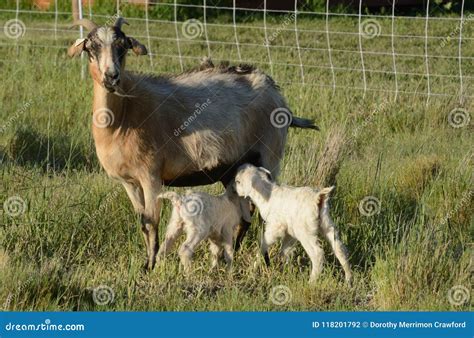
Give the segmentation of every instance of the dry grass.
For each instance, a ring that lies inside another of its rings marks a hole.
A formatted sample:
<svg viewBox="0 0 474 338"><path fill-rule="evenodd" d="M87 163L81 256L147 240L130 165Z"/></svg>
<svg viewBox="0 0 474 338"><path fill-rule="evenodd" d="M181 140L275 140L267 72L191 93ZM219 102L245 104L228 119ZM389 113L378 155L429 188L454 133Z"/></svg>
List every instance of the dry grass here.
<svg viewBox="0 0 474 338"><path fill-rule="evenodd" d="M329 130L325 141L323 150L320 154L316 166L314 177L314 185L318 187L324 187L336 185L336 177L339 172L344 156L348 153L349 149L348 135L345 129L341 127L336 127Z"/></svg>

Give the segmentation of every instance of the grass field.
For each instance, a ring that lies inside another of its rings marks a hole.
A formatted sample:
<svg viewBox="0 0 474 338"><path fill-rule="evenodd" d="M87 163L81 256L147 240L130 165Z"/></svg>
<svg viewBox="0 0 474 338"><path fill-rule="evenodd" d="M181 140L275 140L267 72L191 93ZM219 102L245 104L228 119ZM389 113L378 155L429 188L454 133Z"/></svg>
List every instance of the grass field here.
<svg viewBox="0 0 474 338"><path fill-rule="evenodd" d="M352 68L360 69L359 38L356 34L330 34L336 91L332 89L333 78L328 59L326 34L303 30L325 30L324 16L303 17L298 20L300 46L314 49L301 51L305 85L301 84L300 56L295 49L272 47L273 74L297 116L315 118L322 131L290 130L280 181L293 185L311 185L318 181L317 166L327 138L333 131L341 131L347 139L336 178L337 187L331 201L331 213L349 250L355 276L353 287L344 285L342 270L326 245L327 258L322 276L315 285L308 285L309 262L301 247L289 265L278 263L276 247L272 249L273 265L269 270L262 266L258 246L263 225L255 219L242 249L236 257L233 272L209 273L210 263L207 249L203 245L196 255L193 274L184 277L175 254L149 274L142 273L144 249L138 218L121 186L107 177L98 164L90 131L91 119L92 82L90 78L81 79L81 61L67 59L66 48L77 36L77 31L66 31L68 17L59 16L59 30L55 39L52 15L22 14L20 18L26 25L26 33L16 41L0 31L0 62L1 132L0 136L1 180L0 200L5 206L0 217L0 306L8 310L74 310L89 311L112 310L400 310L469 310L472 305L471 291L474 268L471 247L473 230L473 153L472 122L474 87L474 63L472 58L462 61L464 103L459 103L459 66L457 58L430 58L430 91L441 95L426 96L428 82L425 75L426 65L424 58L411 56L425 53L425 40L418 38L398 38L394 41L397 52L397 76L399 94L395 98L395 75L385 73L393 70L389 19L377 18L382 35L362 41L364 50L375 53L365 55L366 83L369 90L364 94L363 73ZM147 41L144 21L130 20L131 25L123 30L150 45L153 59L129 57L128 69L160 73L181 71L178 58L165 55L176 55L175 26L168 23L149 23L150 35L163 39ZM241 59L260 62L258 66L271 73L262 29L239 28ZM229 45L211 44L213 59L238 60L233 27L209 26L208 35L212 41L228 41ZM196 65L200 57L207 54L207 45L201 39L187 40L180 36L185 68ZM397 18L396 34L424 36L424 20ZM428 39L430 55L458 56L458 43L453 40L441 46L440 40ZM458 22L431 20L428 34L435 36L448 36L457 29ZM330 31L358 32L357 18L330 18ZM295 45L295 32L281 30L271 45ZM371 217L360 212L361 201L372 196L378 206ZM462 45L462 55L474 57L474 40L465 39ZM467 21L462 36L474 38L474 21ZM459 126L448 117L454 109L465 115ZM269 17L269 27L282 27L285 17ZM162 235L169 215L169 207L166 203L160 227ZM106 286L104 298L94 299L98 286ZM14 17L14 13L1 13L1 26ZM262 21L253 20L242 25L262 27ZM216 193L222 190L220 185L201 188ZM115 297L106 298L111 290Z"/></svg>

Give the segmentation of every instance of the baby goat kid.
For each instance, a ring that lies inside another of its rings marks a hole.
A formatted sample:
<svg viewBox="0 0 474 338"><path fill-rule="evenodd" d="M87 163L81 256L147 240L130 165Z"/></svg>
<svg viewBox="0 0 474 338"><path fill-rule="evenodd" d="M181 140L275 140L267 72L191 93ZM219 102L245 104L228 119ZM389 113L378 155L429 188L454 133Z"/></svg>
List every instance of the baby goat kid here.
<svg viewBox="0 0 474 338"><path fill-rule="evenodd" d="M258 168L248 163L240 167L235 178L236 191L238 195L250 198L258 208L260 213L266 224L261 246L261 250L267 264L269 264L268 249L278 238L283 238L281 250L282 255L287 256L296 240L300 242L311 259L312 267L310 282L315 281L322 270L324 257L324 253L318 242L318 232L323 234L331 245L333 251L344 269L346 282L350 283L352 276L350 265L348 261L346 248L340 239L336 228L330 217L328 207L328 197L333 187L318 190L307 187L295 187L279 186L273 182L269 171L263 167Z"/></svg>
<svg viewBox="0 0 474 338"><path fill-rule="evenodd" d="M186 234L186 239L179 249L179 253L180 259L186 271L190 269L192 257L195 250L199 243L206 239L209 239L212 258L212 268L217 266L219 254L223 248L224 253L224 257L229 270L231 266L233 258L233 233L240 221L244 210L241 206L242 201L235 192L232 184L229 185L224 193L218 196L210 195L203 192L197 192L187 191L185 195L180 195L175 192L168 192L157 195L159 199L167 199L171 200L173 207L169 223L167 227L165 238L158 253L158 260L162 260L172 249L176 240L184 231Z"/></svg>

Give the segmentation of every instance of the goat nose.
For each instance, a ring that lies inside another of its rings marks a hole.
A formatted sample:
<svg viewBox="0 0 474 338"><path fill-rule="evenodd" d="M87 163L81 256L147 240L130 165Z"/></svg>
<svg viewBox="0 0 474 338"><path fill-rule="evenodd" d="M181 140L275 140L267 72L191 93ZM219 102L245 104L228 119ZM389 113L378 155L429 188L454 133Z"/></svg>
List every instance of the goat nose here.
<svg viewBox="0 0 474 338"><path fill-rule="evenodd" d="M119 73L117 72L106 72L105 75L107 79L114 80L118 80L119 76Z"/></svg>
<svg viewBox="0 0 474 338"><path fill-rule="evenodd" d="M119 72L106 72L105 75L105 79L104 83L108 84L110 86L115 86L119 84L120 82L120 76Z"/></svg>

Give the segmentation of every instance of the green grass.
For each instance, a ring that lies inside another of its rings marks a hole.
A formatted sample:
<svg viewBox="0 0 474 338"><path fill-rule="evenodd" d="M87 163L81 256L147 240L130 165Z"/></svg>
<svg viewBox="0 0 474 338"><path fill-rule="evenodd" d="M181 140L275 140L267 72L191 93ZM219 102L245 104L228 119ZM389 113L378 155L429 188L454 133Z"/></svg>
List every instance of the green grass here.
<svg viewBox="0 0 474 338"><path fill-rule="evenodd" d="M325 33L300 32L300 46L316 48L301 55L305 68L305 85L290 82L301 82L298 52L287 48L272 47L273 73L296 115L315 118L321 132L290 130L280 181L294 185L312 185L318 158L330 129L341 128L350 136L350 151L345 152L337 178L337 188L331 200L331 213L348 247L355 274L354 286L348 287L343 282L342 270L327 246L324 273L315 285L308 285L309 265L307 257L300 247L290 264L281 265L276 257L277 247L272 249L273 265L269 270L262 266L257 243L264 226L255 220L241 250L236 257L233 273L209 273L210 261L207 249L203 245L196 254L193 274L184 277L176 253L150 274L143 274L144 247L137 217L121 186L107 177L98 164L90 131L92 84L90 78L81 79L81 62L66 58L66 48L77 36L76 31L66 31L67 17L59 17L59 31L56 40L51 31L39 32L33 28L53 28L53 17L47 14L35 15L21 14L27 27L26 34L16 42L0 33L0 66L2 77L0 84L2 131L0 135L1 177L0 201L17 196L26 202L26 211L14 218L4 211L0 216L0 305L9 310L398 310L465 310L471 307L473 299L459 306L449 303L448 290L459 285L471 289L472 253L469 247L473 233L472 173L473 155L472 122L461 128L452 128L448 122L449 112L460 107L473 116L472 98L459 103L459 66L456 59L432 58L429 65L431 73L449 75L453 77L430 77L431 92L453 96L433 96L427 103L427 80L425 76L398 75L400 93L395 100L394 93L349 88L363 87L362 72L336 69L335 77L338 88L333 94L331 70L317 67L329 67ZM129 57L128 68L136 70L171 73L180 71L179 59L159 55L176 55L176 40L151 40L151 51L157 55L153 59ZM365 51L391 52L390 20L379 19L383 35L363 42ZM269 72L267 49L261 46L241 46L242 59L262 62L259 66ZM395 45L398 54L424 54L424 39L396 38ZM393 91L395 81L393 74L367 72L367 87ZM425 74L424 58L399 56L396 61L399 72ZM424 21L400 19L396 22L397 34L424 35ZM330 34L333 50L359 49L357 35ZM379 54L366 54L366 69L392 71L392 57ZM361 68L359 53L333 52L334 67ZM201 39L181 42L181 50L184 56L200 57L208 52ZM474 61L465 58L462 65L465 96L473 96ZM111 286L115 294L114 302L99 306L93 300L93 289L101 285ZM380 212L370 217L360 214L359 203L366 196L374 196L381 201ZM459 46L453 41L441 48L438 40L429 40L431 55L457 56ZM430 21L429 35L446 36L456 28L455 21ZM330 18L331 31L357 32L357 20L345 18ZM240 42L261 44L264 38L262 29L239 28ZM210 45L214 59L239 59L235 46ZM280 285L289 287L292 299L282 306L269 300L272 289ZM210 40L234 42L232 28L209 26ZM173 24L151 23L150 31L154 37L175 38ZM324 17L300 18L299 29L325 30ZM143 21L132 21L126 31L147 43ZM295 33L282 31L272 45L295 45ZM463 56L474 56L474 40L465 40L462 47ZM170 210L167 204L163 210L160 231L162 236ZM474 22L464 26L464 36L473 38ZM280 27L283 17L271 17L269 26ZM201 188L216 194L222 187L215 185ZM198 64L196 59L184 59L184 68ZM14 15L3 13L0 20L1 26ZM244 25L262 27L262 21L254 20Z"/></svg>

